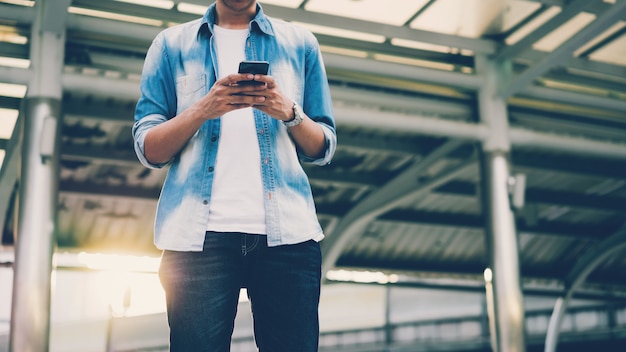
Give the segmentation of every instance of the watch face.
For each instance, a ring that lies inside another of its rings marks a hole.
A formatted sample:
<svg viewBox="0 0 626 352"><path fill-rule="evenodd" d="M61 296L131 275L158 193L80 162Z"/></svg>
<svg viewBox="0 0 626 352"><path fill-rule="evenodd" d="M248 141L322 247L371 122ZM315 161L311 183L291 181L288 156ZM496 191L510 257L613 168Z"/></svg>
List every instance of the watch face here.
<svg viewBox="0 0 626 352"><path fill-rule="evenodd" d="M294 108L294 114L296 119L302 119L303 112L300 106L299 105L295 105Z"/></svg>
<svg viewBox="0 0 626 352"><path fill-rule="evenodd" d="M296 126L302 123L304 114L302 108L296 103L294 103L293 107L294 117L291 121L285 122L284 121L285 126L290 127Z"/></svg>

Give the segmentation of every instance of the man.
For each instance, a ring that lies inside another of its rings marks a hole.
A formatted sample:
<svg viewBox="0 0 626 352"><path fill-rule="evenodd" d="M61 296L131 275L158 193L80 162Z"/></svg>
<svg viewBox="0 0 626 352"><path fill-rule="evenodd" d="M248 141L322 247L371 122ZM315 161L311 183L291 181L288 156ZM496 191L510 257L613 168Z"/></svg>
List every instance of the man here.
<svg viewBox="0 0 626 352"><path fill-rule="evenodd" d="M321 274L321 254L318 241L324 236L316 215L309 183L299 161L323 165L330 163L336 147L336 133L327 78L317 41L310 32L286 22L267 18L257 0L216 0L201 19L166 29L155 38L147 54L142 75L141 96L137 104L133 132L136 153L143 164L151 168L170 167L158 203L155 225L155 244L163 253L159 275L166 294L171 351L229 351L240 289L246 287L253 313L255 341L260 351L317 352L319 329L318 314ZM260 60L269 62L269 75L237 74L239 61ZM260 85L237 84L246 80L256 80Z"/></svg>

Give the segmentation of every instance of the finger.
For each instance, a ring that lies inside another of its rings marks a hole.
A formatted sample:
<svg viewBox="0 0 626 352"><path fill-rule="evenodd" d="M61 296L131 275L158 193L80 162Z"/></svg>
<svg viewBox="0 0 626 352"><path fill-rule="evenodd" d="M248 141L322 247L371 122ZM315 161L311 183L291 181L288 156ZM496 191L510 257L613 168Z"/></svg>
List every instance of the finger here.
<svg viewBox="0 0 626 352"><path fill-rule="evenodd" d="M257 84L241 84L231 87L231 91L233 95L259 96L266 96L267 92L266 83L258 81L252 81Z"/></svg>
<svg viewBox="0 0 626 352"><path fill-rule="evenodd" d="M229 111L237 110L240 109L254 106L250 104L235 103L231 103L230 105L229 103L230 108Z"/></svg>
<svg viewBox="0 0 626 352"><path fill-rule="evenodd" d="M263 86L255 87L254 88L250 87L244 87L239 94L240 95L253 96L267 96L267 89L264 84Z"/></svg>
<svg viewBox="0 0 626 352"><path fill-rule="evenodd" d="M226 86L227 86L231 85L233 80L232 79L230 75L219 79L215 82L215 85Z"/></svg>
<svg viewBox="0 0 626 352"><path fill-rule="evenodd" d="M253 104L257 105L262 104L266 102L267 98L266 96L255 96L254 99Z"/></svg>
<svg viewBox="0 0 626 352"><path fill-rule="evenodd" d="M266 97L261 95L233 95L234 99L232 100L230 104L234 104L237 105L241 104L246 105L251 105L256 104L263 103L266 101Z"/></svg>
<svg viewBox="0 0 626 352"><path fill-rule="evenodd" d="M253 80L255 75L251 74L246 74L234 73L236 74L231 74L217 81L216 83L226 86L230 86L238 84L238 82L242 81Z"/></svg>
<svg viewBox="0 0 626 352"><path fill-rule="evenodd" d="M258 81L266 83L266 85L268 89L272 89L276 87L276 83L273 77L268 75L255 75L254 79L257 81Z"/></svg>
<svg viewBox="0 0 626 352"><path fill-rule="evenodd" d="M254 79L255 75L250 73L239 73L237 74L233 74L235 81L235 83L242 81L249 81Z"/></svg>

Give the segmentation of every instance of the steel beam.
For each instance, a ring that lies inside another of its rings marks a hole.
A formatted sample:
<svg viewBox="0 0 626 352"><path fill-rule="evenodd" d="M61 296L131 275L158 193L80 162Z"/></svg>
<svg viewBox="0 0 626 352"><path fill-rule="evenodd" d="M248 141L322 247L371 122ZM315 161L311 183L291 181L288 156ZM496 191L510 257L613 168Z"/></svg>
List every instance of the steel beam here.
<svg viewBox="0 0 626 352"><path fill-rule="evenodd" d="M624 114L626 111L626 100L601 96L548 88L540 86L531 86L520 92L517 96L522 97L529 97L537 100L542 101L570 104L576 107L590 107L603 110L609 110Z"/></svg>
<svg viewBox="0 0 626 352"><path fill-rule="evenodd" d="M335 105L335 112L338 124L352 125L391 131L400 131L477 141L481 141L489 136L489 131L484 124L393 112L376 110L372 108L360 108ZM508 127L512 145L531 146L546 150L554 150L581 155L595 155L622 159L626 159L626 144L596 140L580 137L565 136L514 127ZM65 90L72 92L89 92L122 99L137 99L139 95L138 82L101 77L93 77L72 73L64 73L61 78ZM626 102L600 97L592 97L582 94L565 92L545 88L535 87L525 92L540 98L549 98L567 103L583 102L590 105L626 111ZM26 69L8 68L0 67L0 82L7 76L9 81L15 80L22 84L27 84L25 77L31 76L31 71ZM333 93L356 102L354 91L341 88L333 88ZM383 105L378 94L361 92L361 101L368 103L377 102ZM442 109L440 113L452 112L463 114L463 108ZM401 104L405 108L411 107L407 101Z"/></svg>
<svg viewBox="0 0 626 352"><path fill-rule="evenodd" d="M551 19L528 34L522 39L513 45L505 47L498 52L496 56L497 61L511 60L525 51L530 49L534 43L566 22L578 14L583 10L590 5L591 1L587 0L575 0L568 3L566 7L561 12Z"/></svg>
<svg viewBox="0 0 626 352"><path fill-rule="evenodd" d="M327 54L327 67L332 68L351 70L401 78L411 78L415 80L441 84L473 90L478 89L481 83L480 79L474 75L420 68L418 67L407 69L406 65L378 62L372 66L373 60L342 57L338 55ZM68 18L68 28L81 32L104 33L128 38L131 34L133 40L138 40L149 43L159 31L159 28L129 23L120 24L113 21L70 14ZM533 87L522 92L526 96L543 99L549 97L555 101L579 105L584 103L595 107L604 108L608 107L618 111L626 111L626 103L620 100L568 92L552 89L539 90L540 87ZM0 17L15 20L29 22L34 9L24 7L0 5L3 9L3 13ZM0 80L11 82L20 83L27 81L24 70L12 70L0 67ZM87 81L94 79L101 81L96 85L91 85L92 89L101 87L104 83L103 93L107 92L112 96L116 96L119 86L105 88L109 85L107 80L100 80L96 77L88 77ZM539 62L552 61L553 54L541 58ZM80 81L70 77L66 79L80 85ZM587 68L594 65L588 65L578 59L573 62L580 62ZM616 70L620 69L616 66Z"/></svg>
<svg viewBox="0 0 626 352"><path fill-rule="evenodd" d="M370 109L335 105L335 112L338 124L360 126L391 131L401 131L421 134L481 141L488 137L489 132L484 124L422 116ZM531 146L546 150L555 150L582 155L593 155L626 159L626 144L553 134L514 127L508 127L512 145ZM61 78L66 91L89 92L127 99L137 99L139 95L138 82L100 77L91 77L79 74L65 73ZM565 92L536 87L529 90L537 97L549 97L558 101L568 102L579 101L595 105L594 99L598 101L596 105L626 111L626 103L612 99ZM0 81L3 80L3 74L19 80L23 85L27 83L24 77L30 77L30 70L0 67ZM340 97L346 97L356 103L354 91L341 88L334 88L333 92ZM362 102L380 102L380 98L366 92L361 94ZM456 108L452 110L440 110L444 114L448 111L462 114L464 109ZM409 108L408 103L403 103L403 108Z"/></svg>
<svg viewBox="0 0 626 352"><path fill-rule="evenodd" d="M568 59L572 57L572 53L581 46L598 35L621 19L626 12L626 1L622 0L616 0L616 3L599 16L590 24L561 45L540 62L536 63L517 77L503 89L499 90L498 95L504 98L507 98L514 95L528 87L535 79L553 67L559 65L564 65Z"/></svg>
<svg viewBox="0 0 626 352"><path fill-rule="evenodd" d="M4 82L12 84L28 85L32 78L32 69L27 69L10 67L0 66L0 82Z"/></svg>
<svg viewBox="0 0 626 352"><path fill-rule="evenodd" d="M327 235L326 239L322 242L323 256L323 279L327 272L334 267L341 253L347 244L364 230L368 224L378 216L399 205L447 182L474 165L473 158L457 166L428 182L424 183L418 181L420 175L435 163L462 145L461 141L453 140L444 144L423 159L371 194L350 210L339 222L332 232Z"/></svg>
<svg viewBox="0 0 626 352"><path fill-rule="evenodd" d="M401 79L409 79L418 82L425 82L441 84L452 87L457 87L473 91L477 90L480 86L482 82L479 76L457 72L440 70L392 63L361 58L349 57L348 56L324 53L324 60L327 67L340 70L373 74L378 74L387 77L393 77Z"/></svg>
<svg viewBox="0 0 626 352"><path fill-rule="evenodd" d="M470 141L480 141L488 137L489 132L483 124L450 120L416 115L411 115L370 109L336 106L334 109L338 125L358 126L366 128L379 129L383 131L411 132L426 135L430 135L462 139Z"/></svg>

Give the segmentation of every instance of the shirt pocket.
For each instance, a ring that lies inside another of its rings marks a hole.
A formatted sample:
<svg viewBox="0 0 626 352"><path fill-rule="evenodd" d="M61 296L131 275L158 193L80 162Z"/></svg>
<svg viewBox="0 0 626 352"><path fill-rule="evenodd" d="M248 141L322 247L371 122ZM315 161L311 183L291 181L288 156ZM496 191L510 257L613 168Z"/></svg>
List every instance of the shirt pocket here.
<svg viewBox="0 0 626 352"><path fill-rule="evenodd" d="M276 83L283 93L288 97L301 104L302 88L303 77L298 76L293 67L286 62L279 62L274 64L271 68L270 74L276 81Z"/></svg>
<svg viewBox="0 0 626 352"><path fill-rule="evenodd" d="M178 77L176 80L176 93L178 102L177 107L177 113L180 113L204 95L206 90L206 74L198 74L194 75L189 75Z"/></svg>

